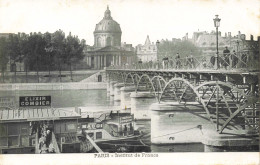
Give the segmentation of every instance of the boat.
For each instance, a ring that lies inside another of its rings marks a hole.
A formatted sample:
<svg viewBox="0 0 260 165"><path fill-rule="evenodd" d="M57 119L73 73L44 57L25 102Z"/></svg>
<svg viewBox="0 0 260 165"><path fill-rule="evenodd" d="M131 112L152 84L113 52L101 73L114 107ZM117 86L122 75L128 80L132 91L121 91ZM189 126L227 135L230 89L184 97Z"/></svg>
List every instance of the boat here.
<svg viewBox="0 0 260 165"><path fill-rule="evenodd" d="M127 111L123 110L110 110L95 112L87 110L87 111L82 112L90 118L94 119L93 122L84 123L80 122L82 134L87 135L92 138L92 139L103 151L108 152L138 152L138 151L142 152L149 151L149 147L140 141L140 137L144 135L134 128L134 115Z"/></svg>

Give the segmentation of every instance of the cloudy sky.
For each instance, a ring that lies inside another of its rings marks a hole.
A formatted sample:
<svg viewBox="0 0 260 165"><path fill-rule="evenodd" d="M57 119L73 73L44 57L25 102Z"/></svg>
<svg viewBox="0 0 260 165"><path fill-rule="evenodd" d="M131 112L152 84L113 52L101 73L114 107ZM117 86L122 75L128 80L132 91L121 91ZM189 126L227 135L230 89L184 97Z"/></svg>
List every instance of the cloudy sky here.
<svg viewBox="0 0 260 165"><path fill-rule="evenodd" d="M250 34L254 34L255 40L257 35L260 36L260 0L167 0L78 0L0 0L0 33L35 32L53 32L59 29L63 30L67 34L71 31L73 35L77 35L81 38L86 40L88 45L93 45L93 33L95 26L103 17L107 5L109 5L113 19L120 24L122 31L122 42L126 42L134 45L143 44L147 35L149 35L152 42L154 42L158 39L164 39L181 38L188 32L190 39L194 31L210 31L215 30L213 19L217 13L221 19L221 24L219 29L222 33L229 32L235 35L240 31L249 38Z"/></svg>

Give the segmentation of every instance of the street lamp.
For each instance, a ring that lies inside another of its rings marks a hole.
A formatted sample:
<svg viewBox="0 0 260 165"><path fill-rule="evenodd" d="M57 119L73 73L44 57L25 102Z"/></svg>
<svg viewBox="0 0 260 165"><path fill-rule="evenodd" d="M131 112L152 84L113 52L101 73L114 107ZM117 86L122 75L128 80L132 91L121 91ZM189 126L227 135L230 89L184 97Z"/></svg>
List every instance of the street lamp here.
<svg viewBox="0 0 260 165"><path fill-rule="evenodd" d="M156 41L157 55L157 63L156 67L158 67L155 69L159 69L159 44L160 44L159 40Z"/></svg>
<svg viewBox="0 0 260 165"><path fill-rule="evenodd" d="M220 20L222 20L218 18L218 15L214 15L216 16L214 20L213 18L214 24L214 25L216 28L216 46L217 50L215 60L215 68L218 69L219 67L219 63L218 58L219 60L218 44L218 28L220 25Z"/></svg>

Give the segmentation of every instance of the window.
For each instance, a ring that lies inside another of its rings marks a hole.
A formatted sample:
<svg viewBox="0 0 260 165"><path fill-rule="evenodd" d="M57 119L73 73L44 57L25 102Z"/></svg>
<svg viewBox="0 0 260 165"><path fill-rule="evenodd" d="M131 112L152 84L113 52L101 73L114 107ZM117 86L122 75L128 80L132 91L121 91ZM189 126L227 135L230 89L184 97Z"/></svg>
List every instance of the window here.
<svg viewBox="0 0 260 165"><path fill-rule="evenodd" d="M96 139L102 139L102 132L96 132Z"/></svg>
<svg viewBox="0 0 260 165"><path fill-rule="evenodd" d="M97 47L101 47L102 44L101 43L102 41L100 37L98 37L97 40Z"/></svg>
<svg viewBox="0 0 260 165"><path fill-rule="evenodd" d="M19 125L13 124L9 124L8 127L8 135L19 135L20 131L19 130Z"/></svg>
<svg viewBox="0 0 260 165"><path fill-rule="evenodd" d="M106 46L111 46L111 38L109 37L107 37L106 42Z"/></svg>
<svg viewBox="0 0 260 165"><path fill-rule="evenodd" d="M29 136L21 136L21 145L24 146L29 146Z"/></svg>
<svg viewBox="0 0 260 165"><path fill-rule="evenodd" d="M7 137L1 137L0 140L0 146L7 146Z"/></svg>
<svg viewBox="0 0 260 165"><path fill-rule="evenodd" d="M32 139L32 146L35 146L36 142L35 139Z"/></svg>
<svg viewBox="0 0 260 165"><path fill-rule="evenodd" d="M67 123L67 131L72 132L76 132L76 124L74 123Z"/></svg>
<svg viewBox="0 0 260 165"><path fill-rule="evenodd" d="M0 137L4 137L7 136L7 126L2 124L0 124Z"/></svg>
<svg viewBox="0 0 260 165"><path fill-rule="evenodd" d="M18 144L18 136L14 136L12 137L8 137L8 146L17 146Z"/></svg>
<svg viewBox="0 0 260 165"><path fill-rule="evenodd" d="M65 143L65 137L61 137L61 143Z"/></svg>

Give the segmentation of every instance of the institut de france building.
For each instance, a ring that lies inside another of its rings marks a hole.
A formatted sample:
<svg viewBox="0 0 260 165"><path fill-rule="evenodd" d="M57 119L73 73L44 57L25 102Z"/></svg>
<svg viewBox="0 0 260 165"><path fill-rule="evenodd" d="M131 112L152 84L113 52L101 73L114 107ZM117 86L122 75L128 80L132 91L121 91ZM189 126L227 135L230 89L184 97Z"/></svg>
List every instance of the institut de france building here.
<svg viewBox="0 0 260 165"><path fill-rule="evenodd" d="M111 16L111 12L108 6L106 11L105 11L103 19L97 24L96 25L94 33L94 44L92 47L88 47L86 51L86 55L85 60L88 66L94 69L103 69L104 67L122 65L120 66L127 65L128 65L134 62L135 58L135 53L134 49L131 44L121 43L121 38L122 32L120 26Z"/></svg>

